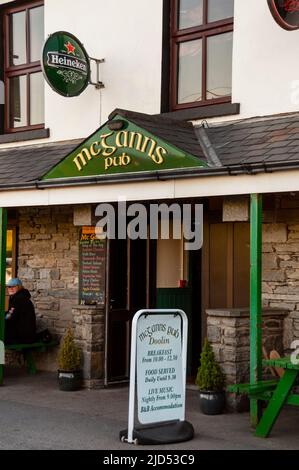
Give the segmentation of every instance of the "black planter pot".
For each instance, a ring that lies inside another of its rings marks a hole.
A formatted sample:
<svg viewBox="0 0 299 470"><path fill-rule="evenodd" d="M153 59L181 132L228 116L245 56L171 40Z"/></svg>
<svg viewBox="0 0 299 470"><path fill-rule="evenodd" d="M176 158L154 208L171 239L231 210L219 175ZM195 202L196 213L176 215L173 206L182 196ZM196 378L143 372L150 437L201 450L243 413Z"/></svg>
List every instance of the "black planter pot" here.
<svg viewBox="0 0 299 470"><path fill-rule="evenodd" d="M79 390L82 386L82 370L70 371L58 370L58 379L59 389L63 391L75 391Z"/></svg>
<svg viewBox="0 0 299 470"><path fill-rule="evenodd" d="M216 392L204 391L199 391L199 398L200 408L202 412L207 415L213 415L222 414L224 410L225 406L225 391Z"/></svg>

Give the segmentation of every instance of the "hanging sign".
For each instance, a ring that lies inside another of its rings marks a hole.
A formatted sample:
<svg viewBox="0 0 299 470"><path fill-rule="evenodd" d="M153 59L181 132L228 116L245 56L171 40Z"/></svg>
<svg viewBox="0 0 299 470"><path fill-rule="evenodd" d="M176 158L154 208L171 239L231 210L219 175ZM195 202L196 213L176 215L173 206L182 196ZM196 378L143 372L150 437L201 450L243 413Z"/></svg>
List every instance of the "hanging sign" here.
<svg viewBox="0 0 299 470"><path fill-rule="evenodd" d="M42 179L50 179L80 177L130 173L135 172L154 171L184 168L207 167L207 163L202 159L182 149L155 135L131 121L123 119L121 115L117 115L111 120L106 123L77 147L47 173ZM122 127L119 131L111 129L111 124L121 121Z"/></svg>
<svg viewBox="0 0 299 470"><path fill-rule="evenodd" d="M283 28L287 30L294 30L299 29L299 0L268 0L269 7L274 18L277 23Z"/></svg>
<svg viewBox="0 0 299 470"><path fill-rule="evenodd" d="M62 31L58 31L49 36L44 45L42 55L42 59L43 73L45 78L52 89L61 95L67 97L72 97L80 95L84 91L88 84L90 79L90 67L89 58L81 42L74 36L70 33Z"/></svg>

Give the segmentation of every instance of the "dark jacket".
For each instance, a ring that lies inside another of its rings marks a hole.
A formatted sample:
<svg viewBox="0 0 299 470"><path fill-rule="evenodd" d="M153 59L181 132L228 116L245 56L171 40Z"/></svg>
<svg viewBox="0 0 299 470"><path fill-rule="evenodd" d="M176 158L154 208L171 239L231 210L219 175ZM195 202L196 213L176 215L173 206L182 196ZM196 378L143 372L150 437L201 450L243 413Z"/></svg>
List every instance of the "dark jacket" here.
<svg viewBox="0 0 299 470"><path fill-rule="evenodd" d="M30 299L31 295L27 289L22 289L9 298L9 308L7 313L6 311L5 328L5 344L27 344L35 342L36 332L36 320L34 307Z"/></svg>

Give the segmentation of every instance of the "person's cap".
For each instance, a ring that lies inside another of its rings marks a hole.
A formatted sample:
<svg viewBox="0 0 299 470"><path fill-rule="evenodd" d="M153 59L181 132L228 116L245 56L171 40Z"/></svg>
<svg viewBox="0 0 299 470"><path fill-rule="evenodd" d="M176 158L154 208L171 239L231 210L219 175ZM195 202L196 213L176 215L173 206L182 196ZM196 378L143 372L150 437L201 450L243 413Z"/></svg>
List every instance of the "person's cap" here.
<svg viewBox="0 0 299 470"><path fill-rule="evenodd" d="M6 285L8 287L22 286L22 283L20 279L18 278L13 278L9 280Z"/></svg>

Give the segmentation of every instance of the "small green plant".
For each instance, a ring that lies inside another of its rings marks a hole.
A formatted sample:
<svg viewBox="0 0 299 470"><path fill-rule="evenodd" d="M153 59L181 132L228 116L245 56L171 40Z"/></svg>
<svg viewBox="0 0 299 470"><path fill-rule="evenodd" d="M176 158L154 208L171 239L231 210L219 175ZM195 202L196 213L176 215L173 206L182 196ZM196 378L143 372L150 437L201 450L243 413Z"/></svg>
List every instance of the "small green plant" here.
<svg viewBox="0 0 299 470"><path fill-rule="evenodd" d="M58 356L58 360L59 370L72 371L80 369L81 361L81 350L75 345L73 333L71 328L68 329L61 343L59 352Z"/></svg>
<svg viewBox="0 0 299 470"><path fill-rule="evenodd" d="M200 356L200 366L199 366L195 382L199 389L203 391L208 391L217 392L223 390L225 382L225 377L221 370L221 369L215 358L214 352L211 345L206 338L203 348L202 352Z"/></svg>

